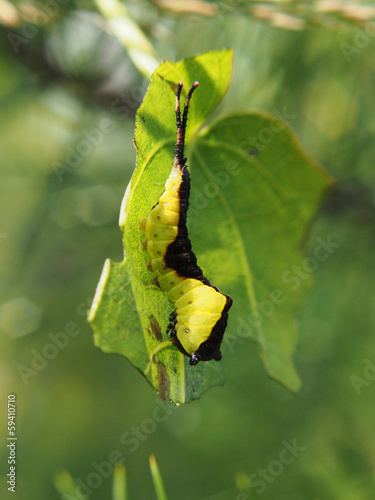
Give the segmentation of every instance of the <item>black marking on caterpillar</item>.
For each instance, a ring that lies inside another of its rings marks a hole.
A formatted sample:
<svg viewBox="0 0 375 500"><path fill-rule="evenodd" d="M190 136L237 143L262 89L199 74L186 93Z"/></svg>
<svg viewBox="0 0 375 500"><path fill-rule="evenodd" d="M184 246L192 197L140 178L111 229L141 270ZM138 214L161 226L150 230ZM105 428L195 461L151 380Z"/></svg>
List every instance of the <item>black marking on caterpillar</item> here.
<svg viewBox="0 0 375 500"><path fill-rule="evenodd" d="M172 171L165 185L165 189L159 200L151 210L150 214L140 224L146 235L146 247L150 260L150 268L156 275L156 283L167 295L169 300L175 304L175 309L169 318L170 322L167 329L173 343L182 353L190 358L189 365L195 365L200 361L221 360L220 348L228 318L228 312L232 304L232 299L218 290L204 275L192 250L186 225L190 191L190 177L184 154L185 136L190 98L198 85L196 81L188 92L181 119L180 98L183 85L181 81L176 88L176 108L177 140L174 155Z"/></svg>

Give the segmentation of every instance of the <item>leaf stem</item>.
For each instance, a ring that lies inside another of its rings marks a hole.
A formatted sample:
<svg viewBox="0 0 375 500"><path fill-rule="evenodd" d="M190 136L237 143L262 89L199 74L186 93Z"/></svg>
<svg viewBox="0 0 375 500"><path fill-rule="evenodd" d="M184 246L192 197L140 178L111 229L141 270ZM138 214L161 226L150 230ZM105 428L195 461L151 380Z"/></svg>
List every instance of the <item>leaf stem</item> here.
<svg viewBox="0 0 375 500"><path fill-rule="evenodd" d="M125 6L117 0L95 0L98 9L103 16L107 21L113 33L127 50L129 56L134 64L141 73L149 79L160 62L159 58L147 37L139 25L132 20Z"/></svg>

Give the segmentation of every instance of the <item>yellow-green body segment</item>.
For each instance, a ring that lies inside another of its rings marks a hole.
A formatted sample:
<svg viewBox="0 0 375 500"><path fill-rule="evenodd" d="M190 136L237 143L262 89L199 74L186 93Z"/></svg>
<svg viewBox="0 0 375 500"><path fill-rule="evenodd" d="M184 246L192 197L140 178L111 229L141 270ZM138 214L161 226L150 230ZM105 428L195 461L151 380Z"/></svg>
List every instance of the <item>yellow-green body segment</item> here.
<svg viewBox="0 0 375 500"><path fill-rule="evenodd" d="M147 218L142 221L141 226L145 233L147 251L150 258L150 268L156 274L158 285L167 295L169 300L175 304L175 309L170 318L171 339L179 350L190 358L190 364L195 365L200 361L221 360L220 346L227 322L228 312L233 300L219 291L207 279L198 265L189 240L186 225L186 221L190 190L190 178L183 154L183 142L187 116L187 107L195 84L190 91L186 102L183 123L179 122L179 91L177 91L177 104L176 109L178 136L172 170L165 185L165 189L156 205L152 209Z"/></svg>

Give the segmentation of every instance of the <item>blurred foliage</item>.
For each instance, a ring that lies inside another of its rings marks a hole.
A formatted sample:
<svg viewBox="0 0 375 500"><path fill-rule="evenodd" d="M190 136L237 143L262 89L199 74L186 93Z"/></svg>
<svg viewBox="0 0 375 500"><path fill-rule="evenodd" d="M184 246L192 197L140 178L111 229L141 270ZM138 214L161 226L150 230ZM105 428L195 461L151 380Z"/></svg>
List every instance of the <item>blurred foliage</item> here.
<svg viewBox="0 0 375 500"><path fill-rule="evenodd" d="M199 9L171 10L167 2L127 2L127 12L142 30L159 58L177 60L195 53L232 46L235 52L233 84L217 112L261 109L285 116L305 147L339 181L306 235L304 249L317 283L298 322L301 335L296 358L304 389L296 398L265 377L253 343L247 341L224 350L226 386L210 391L203 400L178 409L162 402L122 358L103 354L94 347L86 315L104 258L121 260L122 251L117 222L122 195L135 165L135 151L133 146L134 116L148 85L92 1L8 2L0 1L0 96L3 116L0 125L1 204L0 217L1 304L0 308L2 409L10 392L17 395L17 499L60 498L52 483L55 472L64 469L88 487L98 464L121 456L126 466L129 480L129 498L153 498L154 490L146 462L151 452L157 454L169 498L214 500L256 498L272 499L331 498L367 500L374 496L374 375L367 362L375 364L375 261L375 171L373 167L375 122L373 7L351 2L196 2ZM313 266L317 238L330 239L337 245L328 259ZM107 500L111 495L111 477L103 478L99 486L91 488L90 499ZM284 450L295 441L303 450L288 464L281 462ZM2 478L8 471L6 446L1 447ZM48 20L38 20L34 12L49 4ZM256 14L265 6L275 13L274 17ZM103 120L111 120L112 132L104 133ZM1 439L5 444L6 426L1 426ZM265 483L264 493L258 494L260 480ZM291 16L300 22L288 26ZM265 469L268 480L261 477Z"/></svg>
<svg viewBox="0 0 375 500"><path fill-rule="evenodd" d="M54 479L54 486L61 496L62 500L72 499L83 500L87 497L83 494L82 494L71 475L66 470L61 470L56 475ZM110 476L113 469L112 490L112 500L128 500L127 489L127 485L126 470L123 464L117 464L114 468L110 467L105 470L106 475ZM155 490L157 496L157 500L167 500L162 478L155 458L152 454L150 457L150 468Z"/></svg>
<svg viewBox="0 0 375 500"><path fill-rule="evenodd" d="M150 464L151 472L155 489L157 498L157 500L167 500L165 489L161 475L155 458L152 454L150 457Z"/></svg>

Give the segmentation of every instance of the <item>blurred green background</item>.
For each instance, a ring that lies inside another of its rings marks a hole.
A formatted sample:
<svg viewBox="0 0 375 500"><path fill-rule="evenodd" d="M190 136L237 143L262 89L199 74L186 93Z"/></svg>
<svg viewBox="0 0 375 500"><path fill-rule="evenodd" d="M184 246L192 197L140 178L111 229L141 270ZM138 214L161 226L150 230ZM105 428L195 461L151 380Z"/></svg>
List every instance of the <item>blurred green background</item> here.
<svg viewBox="0 0 375 500"><path fill-rule="evenodd" d="M5 416L7 394L14 393L17 398L17 499L61 499L52 481L63 468L81 483L92 500L111 499L111 470L102 463L122 459L127 469L130 499L155 499L147 457L155 453L169 499L363 500L375 498L375 336L375 140L375 49L374 8L351 2L210 2L177 2L155 1L128 2L128 39L114 36L108 8L119 8L116 3L60 0L10 2L0 0L0 155L1 175L0 246L1 272L1 414ZM95 346L86 317L105 258L122 260L121 234L117 225L120 202L135 165L134 116L147 87L148 62L153 62L152 45L159 59L175 60L212 49L235 47L234 74L231 88L217 113L255 108L275 112L288 120L306 148L338 181L313 221L302 247L307 255L313 255L318 237L334 241L338 246L315 271L316 284L298 320L300 336L295 361L304 385L297 397L267 378L253 342L224 349L225 387L211 389L202 399L178 408L160 400L131 365L119 356L102 354ZM1 418L1 498L13 498L4 485L7 466L6 419ZM45 351L52 338L69 338L58 350ZM100 137L91 149L82 147L85 136ZM110 132L97 132L106 117L114 124ZM31 366L43 351L50 360ZM145 32L144 40L129 28L137 25ZM97 483L93 474L101 467L103 472ZM76 336L56 335L70 329Z"/></svg>

